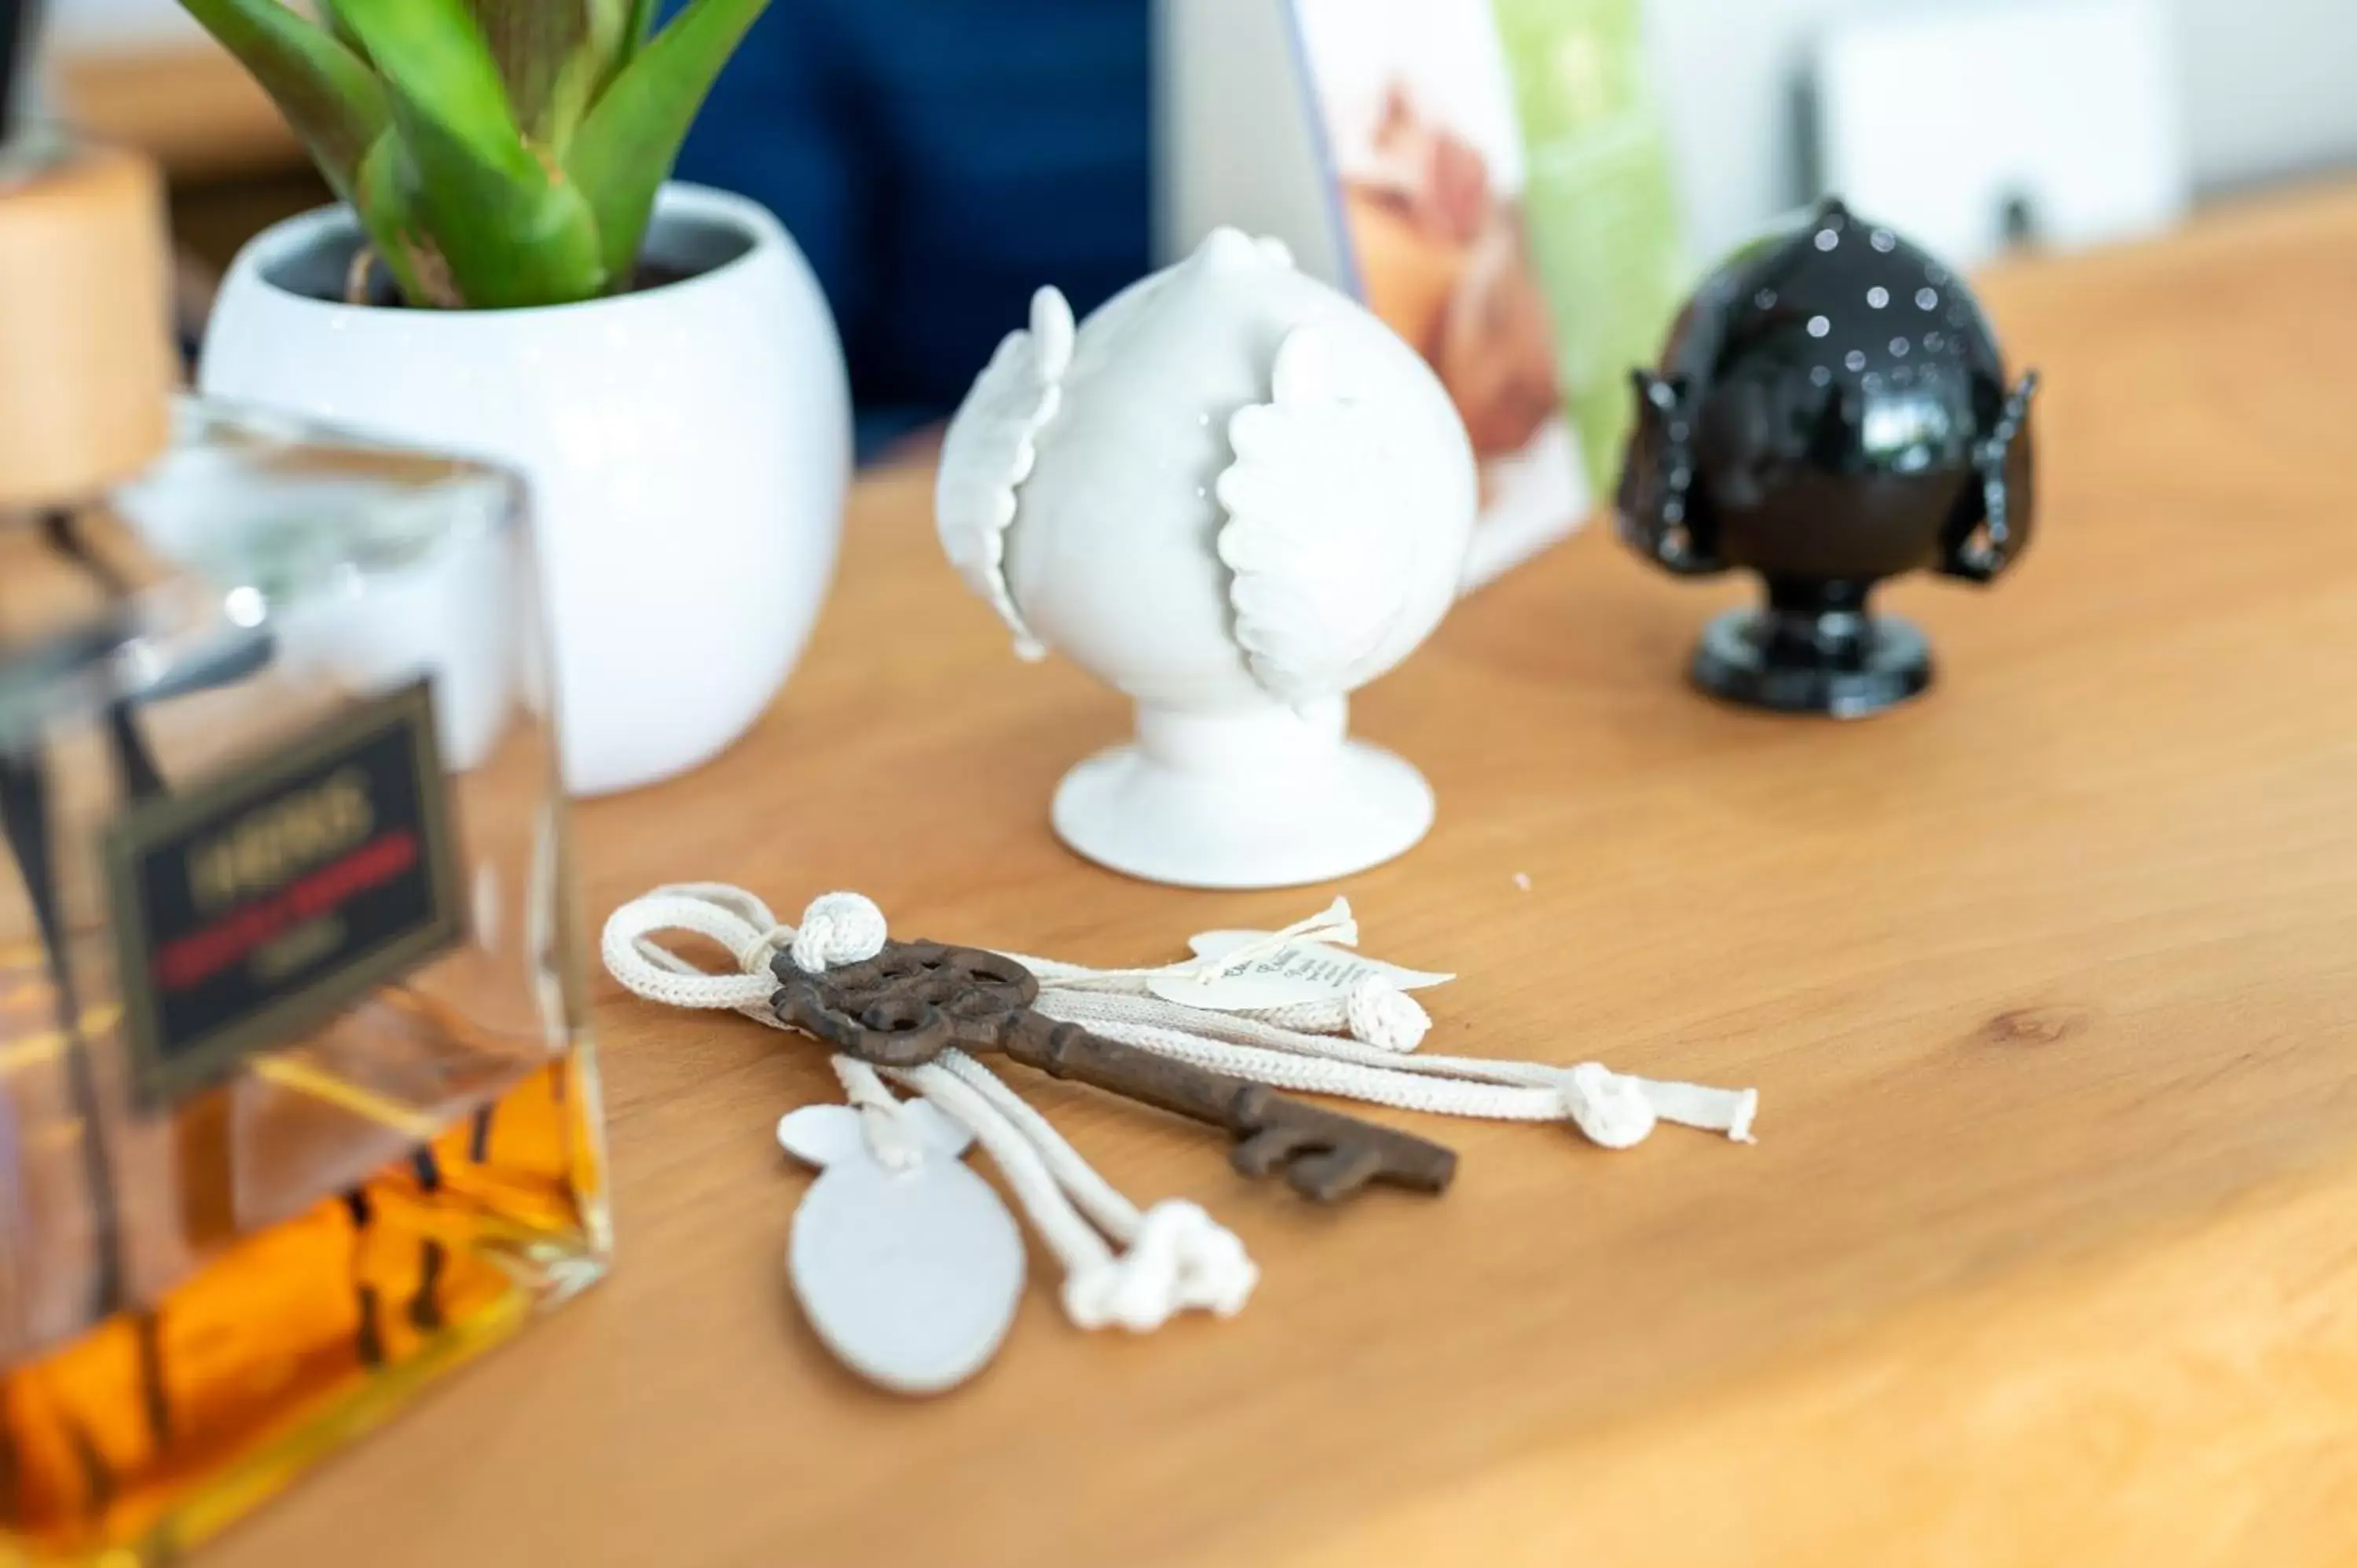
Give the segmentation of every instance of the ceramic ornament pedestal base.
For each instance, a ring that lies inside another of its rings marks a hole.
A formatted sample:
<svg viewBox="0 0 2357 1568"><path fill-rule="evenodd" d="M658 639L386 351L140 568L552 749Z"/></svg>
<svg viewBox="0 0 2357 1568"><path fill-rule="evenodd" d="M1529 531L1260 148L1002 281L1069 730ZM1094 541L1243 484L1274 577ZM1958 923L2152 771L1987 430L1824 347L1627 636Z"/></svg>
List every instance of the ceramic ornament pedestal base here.
<svg viewBox="0 0 2357 1568"><path fill-rule="evenodd" d="M1135 741L1100 753L1070 770L1057 789L1051 817L1058 834L1080 854L1114 870L1157 883L1209 889L1271 888L1331 880L1382 864L1412 848L1427 832L1435 814L1434 792L1416 768L1388 750L1345 737L1346 701L1325 698L1302 712L1273 703L1258 709L1193 714L1140 707Z"/></svg>
<svg viewBox="0 0 2357 1568"><path fill-rule="evenodd" d="M1709 622L1695 650L1691 673L1698 688L1727 702L1782 713L1857 719L1878 714L1919 696L1932 685L1934 665L1922 632L1902 618L1867 613L1865 591L1845 584L1789 590L1771 587L1767 606L1725 612Z"/></svg>

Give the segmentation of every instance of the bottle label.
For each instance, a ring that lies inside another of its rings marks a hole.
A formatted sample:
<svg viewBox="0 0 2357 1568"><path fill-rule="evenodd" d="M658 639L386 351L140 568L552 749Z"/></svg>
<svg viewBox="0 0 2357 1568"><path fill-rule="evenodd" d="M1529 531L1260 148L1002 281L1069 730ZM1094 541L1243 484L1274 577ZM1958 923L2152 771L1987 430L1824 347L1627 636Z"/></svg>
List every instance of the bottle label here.
<svg viewBox="0 0 2357 1568"><path fill-rule="evenodd" d="M371 990L397 978L459 941L464 927L455 830L438 752L430 686L423 682L340 714L295 743L175 794L134 805L107 830L102 849L118 943L124 1025L135 1094L144 1106L159 1109L216 1082L249 1055L291 1043Z"/></svg>

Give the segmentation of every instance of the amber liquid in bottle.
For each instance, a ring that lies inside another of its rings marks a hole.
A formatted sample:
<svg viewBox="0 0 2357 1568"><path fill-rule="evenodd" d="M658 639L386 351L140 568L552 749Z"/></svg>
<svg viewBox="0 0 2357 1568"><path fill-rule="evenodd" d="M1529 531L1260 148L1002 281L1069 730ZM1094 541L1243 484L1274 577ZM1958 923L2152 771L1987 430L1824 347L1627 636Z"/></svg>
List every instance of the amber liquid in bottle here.
<svg viewBox="0 0 2357 1568"><path fill-rule="evenodd" d="M610 1251L597 1081L586 1021L554 734L533 633L532 548L512 485L460 466L297 443L184 409L186 470L166 464L157 493L183 513L217 507L197 535L221 552L196 571L160 557L104 509L34 523L0 516L0 1566L162 1563L211 1536L467 1359L601 1277ZM174 1015L175 995L219 983L199 1015ZM412 890L417 908L388 915L385 889Z"/></svg>
<svg viewBox="0 0 2357 1568"><path fill-rule="evenodd" d="M159 1561L206 1539L351 1435L384 1418L429 1377L516 1332L532 1314L569 1296L602 1273L607 1251L594 1075L564 1058L539 1068L477 1112L341 1193L232 1244L148 1306L129 1308L0 1378L0 1561L53 1563L111 1559L124 1548ZM219 1108L200 1105L180 1113L180 1132L200 1144ZM47 989L19 976L5 1005L12 1013Z"/></svg>

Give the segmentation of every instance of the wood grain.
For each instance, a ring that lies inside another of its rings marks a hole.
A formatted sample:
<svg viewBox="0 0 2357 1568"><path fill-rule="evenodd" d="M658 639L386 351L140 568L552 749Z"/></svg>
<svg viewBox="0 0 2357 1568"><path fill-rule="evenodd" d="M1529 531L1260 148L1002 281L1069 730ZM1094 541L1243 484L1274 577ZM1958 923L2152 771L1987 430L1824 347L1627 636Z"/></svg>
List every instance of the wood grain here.
<svg viewBox="0 0 2357 1568"><path fill-rule="evenodd" d="M2041 535L2019 573L1992 594L1923 583L1892 596L1932 633L1943 672L1929 702L1854 728L1773 720L1714 707L1681 689L1680 663L1706 614L1742 591L1659 580L1594 530L1469 601L1424 652L1360 701L1359 726L1422 763L1443 801L1434 837L1401 863L1347 882L1373 953L1463 974L1436 993L1433 1048L1560 1059L1760 1088L1759 1146L1672 1131L1617 1155L1558 1129L1397 1120L1459 1144L1463 1175L1442 1200L1382 1195L1329 1212L1232 1176L1200 1133L1039 1082L1028 1088L1127 1191L1200 1198L1246 1236L1266 1276L1247 1313L1136 1341L1068 1328L1039 1278L998 1366L965 1392L924 1405L882 1398L834 1369L791 1308L779 1260L804 1183L770 1142L777 1114L831 1090L815 1053L742 1021L665 1015L598 984L623 1245L617 1277L245 1528L214 1556L221 1568L525 1562L694 1565L1519 1563L2345 1563L2357 1546L2357 685L2355 190L2230 209L2164 245L2005 270L1986 293L2016 355L2047 372ZM903 932L1111 962L1162 960L1194 929L1297 918L1327 894L1179 894L1096 872L1056 846L1045 806L1060 769L1123 728L1118 703L1061 664L1023 669L935 555L922 471L876 477L855 496L839 587L807 662L752 737L690 779L577 812L592 917L660 880L725 876L790 909L835 886L868 891Z"/></svg>

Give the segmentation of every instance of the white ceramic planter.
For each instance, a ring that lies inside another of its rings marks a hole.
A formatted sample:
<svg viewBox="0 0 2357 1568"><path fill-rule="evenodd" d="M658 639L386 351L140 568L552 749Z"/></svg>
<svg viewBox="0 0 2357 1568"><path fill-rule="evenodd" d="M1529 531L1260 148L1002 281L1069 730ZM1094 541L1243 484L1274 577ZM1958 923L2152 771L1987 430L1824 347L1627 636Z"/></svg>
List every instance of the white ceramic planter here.
<svg viewBox="0 0 2357 1568"><path fill-rule="evenodd" d="M228 274L205 344L199 381L208 394L286 410L386 437L508 464L531 481L551 616L567 784L591 795L652 782L704 762L741 735L766 706L802 649L833 572L850 458L849 399L839 344L818 285L786 231L758 204L710 189L673 184L662 192L646 251L652 261L694 275L653 289L576 306L477 313L380 308L334 302L358 230L343 209L324 209L276 225L246 246Z"/></svg>

